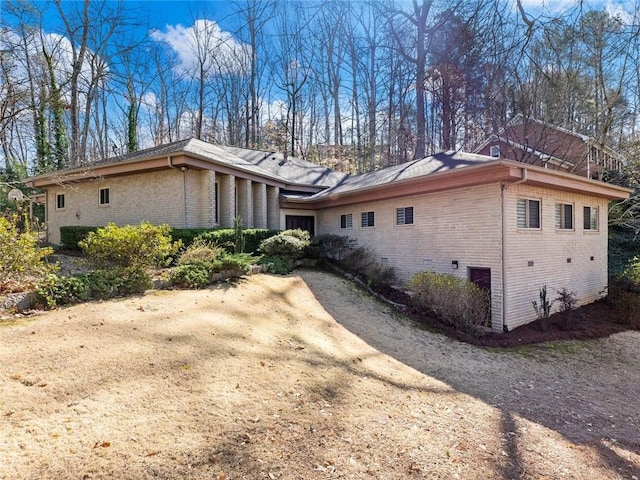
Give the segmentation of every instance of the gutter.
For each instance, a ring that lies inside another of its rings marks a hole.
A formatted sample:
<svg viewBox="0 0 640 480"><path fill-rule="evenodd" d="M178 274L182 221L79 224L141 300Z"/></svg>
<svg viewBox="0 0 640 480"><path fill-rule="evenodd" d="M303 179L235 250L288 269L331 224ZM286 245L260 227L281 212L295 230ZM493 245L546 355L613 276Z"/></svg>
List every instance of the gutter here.
<svg viewBox="0 0 640 480"><path fill-rule="evenodd" d="M508 184L502 183L501 188L502 231L501 233L502 237L501 241L502 245L501 259L502 269L502 307L501 330L506 333L508 330L506 323L506 301L507 297L506 276L506 261L505 254L506 246L505 244L507 235L506 234L507 230L506 217L506 207L504 197L504 190L507 185L518 185L527 182L528 178L528 168L522 168L522 174L520 179Z"/></svg>

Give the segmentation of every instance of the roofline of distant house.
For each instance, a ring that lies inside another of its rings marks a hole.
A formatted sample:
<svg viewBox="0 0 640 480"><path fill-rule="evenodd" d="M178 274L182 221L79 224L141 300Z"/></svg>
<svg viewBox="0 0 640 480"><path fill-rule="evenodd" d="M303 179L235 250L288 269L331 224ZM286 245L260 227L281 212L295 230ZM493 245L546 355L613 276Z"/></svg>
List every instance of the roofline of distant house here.
<svg viewBox="0 0 640 480"><path fill-rule="evenodd" d="M478 147L474 150L477 152L483 149L490 144L496 141L499 141L518 148L541 159L544 163L548 162L565 168L575 167L574 163L535 149L531 147L509 139L497 134L492 134Z"/></svg>
<svg viewBox="0 0 640 480"><path fill-rule="evenodd" d="M173 169L196 170L213 170L217 173L226 174L282 188L294 188L299 191L317 192L326 187L290 182L283 178L266 171L258 173L254 170L261 168L256 166L248 168L243 165L237 165L231 166L225 163L217 161L206 156L180 149L180 150L152 154L129 160L115 161L77 167L31 177L25 180L28 186L37 188L96 180L101 178L122 176L140 173Z"/></svg>
<svg viewBox="0 0 640 480"><path fill-rule="evenodd" d="M563 172L513 161L500 159L486 162L481 164L430 174L423 175L384 184L380 184L332 193L331 189L309 198L287 199L282 207L311 208L323 208L423 194L497 183L507 184L516 182L578 193L588 194L613 200L622 200L628 198L633 190Z"/></svg>

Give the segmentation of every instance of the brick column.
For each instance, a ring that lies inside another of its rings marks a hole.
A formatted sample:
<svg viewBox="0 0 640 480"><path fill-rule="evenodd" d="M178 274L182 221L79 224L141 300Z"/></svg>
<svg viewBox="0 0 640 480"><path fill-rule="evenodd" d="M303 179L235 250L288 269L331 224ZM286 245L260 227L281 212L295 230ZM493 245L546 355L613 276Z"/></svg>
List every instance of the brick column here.
<svg viewBox="0 0 640 480"><path fill-rule="evenodd" d="M275 187L267 186L267 222L268 228L273 229L280 229L280 220L279 191L279 187Z"/></svg>
<svg viewBox="0 0 640 480"><path fill-rule="evenodd" d="M206 208L206 226L217 226L216 217L216 211L218 207L217 203L216 192L216 175L215 171L208 171L207 197Z"/></svg>
<svg viewBox="0 0 640 480"><path fill-rule="evenodd" d="M235 176L229 175L224 175L219 177L220 216L219 221L220 226L224 228L232 228L235 216L236 216L236 180Z"/></svg>
<svg viewBox="0 0 640 480"><path fill-rule="evenodd" d="M253 228L253 201L252 181L238 178L236 181L237 189L237 215L241 217L242 225L246 228Z"/></svg>
<svg viewBox="0 0 640 480"><path fill-rule="evenodd" d="M253 187L253 223L255 228L267 228L267 186L263 183L254 183L252 189Z"/></svg>

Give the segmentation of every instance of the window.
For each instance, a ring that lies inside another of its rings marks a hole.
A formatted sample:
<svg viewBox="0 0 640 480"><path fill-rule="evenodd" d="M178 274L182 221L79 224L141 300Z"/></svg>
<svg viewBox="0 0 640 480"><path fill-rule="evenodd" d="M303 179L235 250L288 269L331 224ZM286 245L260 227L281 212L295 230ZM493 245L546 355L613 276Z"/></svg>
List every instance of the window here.
<svg viewBox="0 0 640 480"><path fill-rule="evenodd" d="M490 156L496 158L500 158L501 154L499 145L493 145L491 146L490 147Z"/></svg>
<svg viewBox="0 0 640 480"><path fill-rule="evenodd" d="M584 209L584 222L583 226L584 230L591 230L595 231L598 230L598 211L597 207L593 207L585 206Z"/></svg>
<svg viewBox="0 0 640 480"><path fill-rule="evenodd" d="M413 207L403 207L396 209L396 225L413 225Z"/></svg>
<svg viewBox="0 0 640 480"><path fill-rule="evenodd" d="M56 197L56 209L61 210L65 208L65 195L63 194L57 194Z"/></svg>
<svg viewBox="0 0 640 480"><path fill-rule="evenodd" d="M345 214L341 215L340 220L340 228L345 229L349 229L353 227L353 222L352 215L351 213L349 214Z"/></svg>
<svg viewBox="0 0 640 480"><path fill-rule="evenodd" d="M361 226L364 227L373 227L375 223L374 213L375 212L372 211L368 212L362 212L361 217Z"/></svg>
<svg viewBox="0 0 640 480"><path fill-rule="evenodd" d="M99 192L99 204L102 205L109 205L110 203L109 192L109 188L101 188Z"/></svg>
<svg viewBox="0 0 640 480"><path fill-rule="evenodd" d="M573 230L573 205L569 204L557 203L555 206L555 223L556 229L569 230Z"/></svg>
<svg viewBox="0 0 640 480"><path fill-rule="evenodd" d="M517 199L517 228L529 228L536 229L540 228L540 200L522 199Z"/></svg>

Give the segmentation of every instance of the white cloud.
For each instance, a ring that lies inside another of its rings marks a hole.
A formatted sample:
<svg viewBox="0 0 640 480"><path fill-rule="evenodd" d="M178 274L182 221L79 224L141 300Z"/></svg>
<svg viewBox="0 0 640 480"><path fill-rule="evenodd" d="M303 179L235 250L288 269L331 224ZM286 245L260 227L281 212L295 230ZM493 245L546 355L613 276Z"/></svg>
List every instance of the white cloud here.
<svg viewBox="0 0 640 480"><path fill-rule="evenodd" d="M165 31L153 30L150 35L154 40L164 42L176 53L180 62L177 68L183 73L193 73L199 66L199 60L205 61L203 64L210 76L228 73L240 73L247 70L251 49L249 45L235 40L231 33L221 30L218 24L214 21L203 19L199 19L194 22L193 26L185 27L179 24L175 26L167 25Z"/></svg>
<svg viewBox="0 0 640 480"><path fill-rule="evenodd" d="M638 12L636 6L631 2L607 2L605 9L611 16L619 18L622 23L628 25L632 25L636 23L638 19Z"/></svg>

